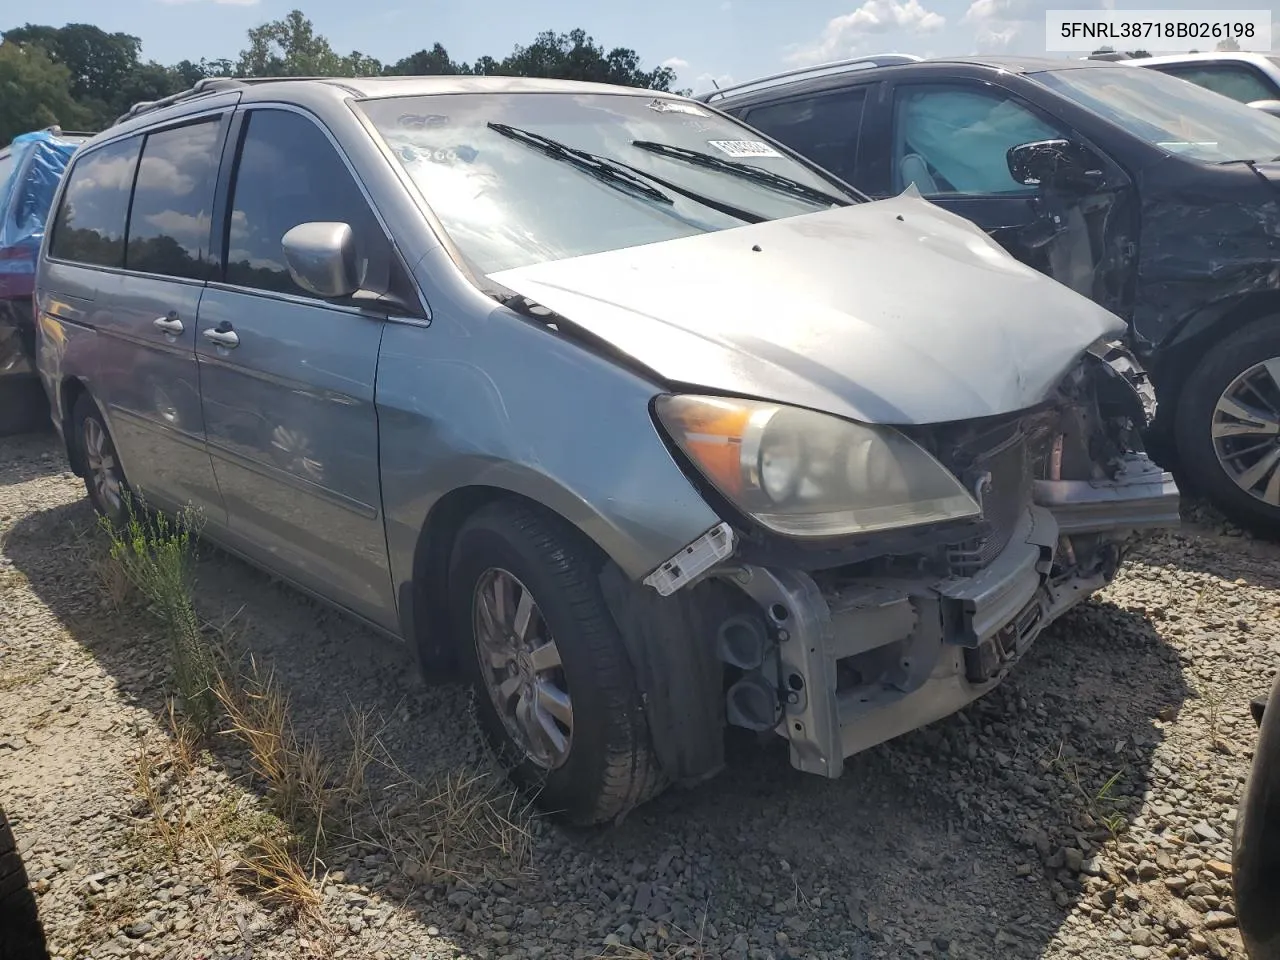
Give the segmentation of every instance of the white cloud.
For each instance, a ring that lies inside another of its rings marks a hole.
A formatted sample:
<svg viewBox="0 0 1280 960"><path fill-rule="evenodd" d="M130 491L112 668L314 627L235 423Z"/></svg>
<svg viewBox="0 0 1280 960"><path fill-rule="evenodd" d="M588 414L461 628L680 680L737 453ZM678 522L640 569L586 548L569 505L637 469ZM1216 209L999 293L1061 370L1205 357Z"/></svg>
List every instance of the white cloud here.
<svg viewBox="0 0 1280 960"><path fill-rule="evenodd" d="M1043 24L1045 12L1051 9L1064 9L1062 0L973 0L962 18L963 22L981 23L990 21L1013 22L1027 22L1036 21ZM1084 10L1105 9L1113 9L1114 0L1076 0L1071 8Z"/></svg>
<svg viewBox="0 0 1280 960"><path fill-rule="evenodd" d="M689 62L679 57L670 57L660 63L660 65L675 70L679 70L688 68Z"/></svg>
<svg viewBox="0 0 1280 960"><path fill-rule="evenodd" d="M1039 52L1043 52L1044 13L1051 9L1063 9L1062 0L973 0L962 18L962 22L975 24L975 40L978 52L997 53L1009 51L1024 37ZM1114 0L1076 0L1073 8L1082 10L1107 9L1112 8Z"/></svg>
<svg viewBox="0 0 1280 960"><path fill-rule="evenodd" d="M723 12L728 12L732 9L732 5L731 0L722 0L719 9Z"/></svg>
<svg viewBox="0 0 1280 960"><path fill-rule="evenodd" d="M946 25L945 16L923 7L919 0L866 0L861 6L849 13L831 19L816 43L795 50L786 57L788 61L796 63L821 63L857 53L869 36L900 30L912 33L927 33L940 30ZM1001 0L976 0L977 3L1001 2Z"/></svg>

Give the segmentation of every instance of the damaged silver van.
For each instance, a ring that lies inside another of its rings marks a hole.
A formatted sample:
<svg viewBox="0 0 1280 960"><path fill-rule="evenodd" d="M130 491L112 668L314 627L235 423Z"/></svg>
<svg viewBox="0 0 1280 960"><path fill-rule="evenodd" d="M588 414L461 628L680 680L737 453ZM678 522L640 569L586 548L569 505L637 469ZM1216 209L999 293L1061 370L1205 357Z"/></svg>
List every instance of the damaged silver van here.
<svg viewBox="0 0 1280 960"><path fill-rule="evenodd" d="M836 778L847 756L946 715L990 690L1052 620L1113 577L1135 533L1177 521L1178 489L1137 447L1147 411L1112 353L1124 325L1109 312L1009 257L978 228L911 195L873 204L728 118L679 96L606 86L506 78L208 81L165 102L140 105L78 151L58 196L38 272L39 368L71 461L99 512L118 516L130 489L161 509L199 508L210 540L415 647L430 675L460 668L475 686L483 725L520 783L538 786L543 804L581 823L613 819L673 782L698 783L721 768L726 724L779 734L799 769Z"/></svg>

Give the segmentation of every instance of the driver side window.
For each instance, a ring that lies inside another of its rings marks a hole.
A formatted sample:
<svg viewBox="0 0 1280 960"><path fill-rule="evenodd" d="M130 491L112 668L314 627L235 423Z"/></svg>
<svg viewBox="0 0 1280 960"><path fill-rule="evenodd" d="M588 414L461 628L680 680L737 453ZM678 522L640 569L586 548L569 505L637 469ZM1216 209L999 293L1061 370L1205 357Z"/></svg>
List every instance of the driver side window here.
<svg viewBox="0 0 1280 960"><path fill-rule="evenodd" d="M389 243L351 174L334 147L315 122L293 111L264 108L251 111L243 134L234 181L227 239L226 282L234 285L309 297L315 296L295 283L284 261L281 239L294 226L311 221L336 221L349 223L355 236L357 253L367 289L386 289L391 260Z"/></svg>
<svg viewBox="0 0 1280 960"><path fill-rule="evenodd" d="M1002 91L958 85L904 86L897 89L894 105L893 172L895 192L914 184L923 196L992 195L1026 193L1028 188L1013 179L1007 165L1007 150L1019 144L1065 136L1063 131L1052 126Z"/></svg>

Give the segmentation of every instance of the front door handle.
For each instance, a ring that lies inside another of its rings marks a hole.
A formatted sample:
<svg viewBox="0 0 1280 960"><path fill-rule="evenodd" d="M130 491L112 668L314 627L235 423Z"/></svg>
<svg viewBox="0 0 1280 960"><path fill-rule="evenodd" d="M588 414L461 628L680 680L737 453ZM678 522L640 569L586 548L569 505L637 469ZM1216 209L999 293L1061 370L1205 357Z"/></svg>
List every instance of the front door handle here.
<svg viewBox="0 0 1280 960"><path fill-rule="evenodd" d="M224 321L212 328L206 328L201 332L204 338L222 347L230 349L239 345L239 339L230 322Z"/></svg>
<svg viewBox="0 0 1280 960"><path fill-rule="evenodd" d="M171 311L164 317L158 317L153 321L153 325L158 329L168 334L175 335L181 334L184 330L184 326L177 311Z"/></svg>

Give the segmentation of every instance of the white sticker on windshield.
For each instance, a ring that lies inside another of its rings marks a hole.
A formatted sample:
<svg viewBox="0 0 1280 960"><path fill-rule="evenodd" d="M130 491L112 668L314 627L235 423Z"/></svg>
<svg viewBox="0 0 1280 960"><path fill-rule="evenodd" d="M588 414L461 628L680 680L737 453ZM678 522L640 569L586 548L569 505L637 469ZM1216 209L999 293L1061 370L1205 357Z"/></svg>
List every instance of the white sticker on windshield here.
<svg viewBox="0 0 1280 960"><path fill-rule="evenodd" d="M673 100L656 99L648 104L649 108L659 113L673 113L704 117L709 116L706 111L695 105Z"/></svg>
<svg viewBox="0 0 1280 960"><path fill-rule="evenodd" d="M707 144L729 157L740 158L777 157L782 156L777 151L766 143L760 141L738 140L725 141L713 140Z"/></svg>

